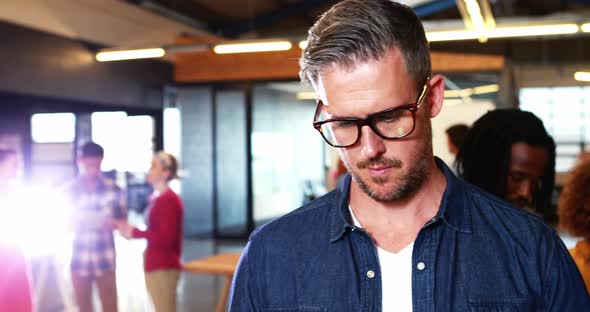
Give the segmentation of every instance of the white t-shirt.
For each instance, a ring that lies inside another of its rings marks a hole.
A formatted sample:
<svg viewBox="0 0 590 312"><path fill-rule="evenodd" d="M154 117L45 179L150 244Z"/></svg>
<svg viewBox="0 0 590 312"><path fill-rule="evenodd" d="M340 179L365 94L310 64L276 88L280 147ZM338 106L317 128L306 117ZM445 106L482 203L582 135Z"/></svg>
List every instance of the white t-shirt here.
<svg viewBox="0 0 590 312"><path fill-rule="evenodd" d="M380 264L382 285L382 312L398 311L402 312L406 311L411 312L413 307L412 302L412 255L414 242L413 242L397 253L393 253L385 250L377 246L378 259ZM356 218L350 206L349 207L354 225L362 228L362 226Z"/></svg>

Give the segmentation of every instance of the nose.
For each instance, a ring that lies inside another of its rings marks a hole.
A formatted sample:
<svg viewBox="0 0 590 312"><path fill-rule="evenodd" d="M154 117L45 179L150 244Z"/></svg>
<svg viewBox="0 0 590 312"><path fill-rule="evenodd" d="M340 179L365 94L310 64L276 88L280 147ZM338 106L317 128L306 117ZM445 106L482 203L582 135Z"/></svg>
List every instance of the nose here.
<svg viewBox="0 0 590 312"><path fill-rule="evenodd" d="M382 154L386 151L384 140L380 137L368 126L361 127L361 139L360 137L361 144L361 148L362 146L361 152L364 157L368 159L375 158Z"/></svg>
<svg viewBox="0 0 590 312"><path fill-rule="evenodd" d="M532 201L534 189L534 183L535 182L530 179L525 179L518 184L517 193L519 197L525 198L530 202Z"/></svg>

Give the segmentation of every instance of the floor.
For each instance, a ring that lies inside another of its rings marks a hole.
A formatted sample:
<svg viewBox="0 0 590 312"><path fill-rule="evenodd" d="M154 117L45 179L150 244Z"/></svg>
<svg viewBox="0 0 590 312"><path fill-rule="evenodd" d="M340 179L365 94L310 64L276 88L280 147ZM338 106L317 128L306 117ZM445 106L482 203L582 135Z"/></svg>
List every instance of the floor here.
<svg viewBox="0 0 590 312"><path fill-rule="evenodd" d="M115 239L117 252L117 277L119 300L119 310L123 312L152 311L145 287L142 266L142 253L146 243L141 240L134 240L128 241L117 235ZM38 312L76 311L73 301L71 284L69 280L67 258L63 255L46 255L32 259L33 277L37 291ZM182 273L178 288L178 311L201 311L206 312L215 310L218 298L224 282L224 277L201 274ZM183 262L223 252L242 252L245 241L223 241L208 239L185 239L183 247ZM96 306L99 306L98 297L95 296Z"/></svg>

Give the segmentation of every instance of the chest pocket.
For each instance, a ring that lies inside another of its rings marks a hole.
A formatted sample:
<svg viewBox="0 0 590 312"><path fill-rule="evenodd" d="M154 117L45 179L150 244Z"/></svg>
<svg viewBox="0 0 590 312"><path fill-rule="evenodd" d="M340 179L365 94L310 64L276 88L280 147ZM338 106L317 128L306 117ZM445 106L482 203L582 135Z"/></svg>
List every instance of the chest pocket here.
<svg viewBox="0 0 590 312"><path fill-rule="evenodd" d="M543 310L536 310L535 305L528 300L524 299L514 298L516 299L470 299L469 304L471 312L530 312L545 311Z"/></svg>
<svg viewBox="0 0 590 312"><path fill-rule="evenodd" d="M313 307L307 306L301 306L303 307L287 308L270 308L263 310L266 312L327 312L326 308Z"/></svg>

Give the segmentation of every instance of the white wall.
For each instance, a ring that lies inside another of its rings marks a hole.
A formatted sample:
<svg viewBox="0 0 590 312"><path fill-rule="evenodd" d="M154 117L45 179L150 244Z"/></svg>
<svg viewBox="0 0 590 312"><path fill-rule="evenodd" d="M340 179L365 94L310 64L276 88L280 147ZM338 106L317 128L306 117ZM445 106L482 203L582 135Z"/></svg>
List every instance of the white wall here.
<svg viewBox="0 0 590 312"><path fill-rule="evenodd" d="M447 139L445 131L448 127L458 123L463 123L471 126L472 123L488 111L495 108L494 104L490 101L473 100L469 103L460 103L445 101L442 111L432 120L433 146L434 155L440 157L447 165L452 166L455 158L448 152Z"/></svg>

